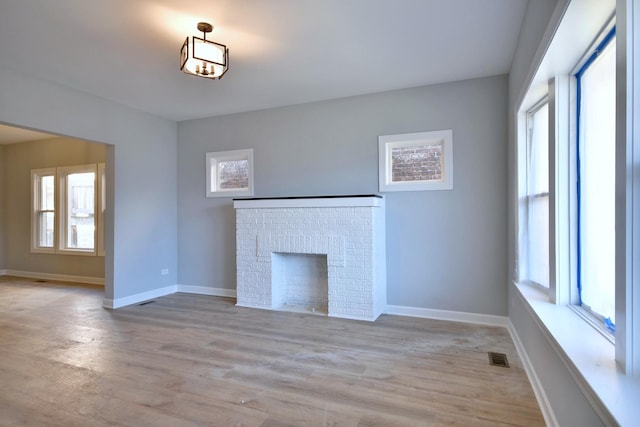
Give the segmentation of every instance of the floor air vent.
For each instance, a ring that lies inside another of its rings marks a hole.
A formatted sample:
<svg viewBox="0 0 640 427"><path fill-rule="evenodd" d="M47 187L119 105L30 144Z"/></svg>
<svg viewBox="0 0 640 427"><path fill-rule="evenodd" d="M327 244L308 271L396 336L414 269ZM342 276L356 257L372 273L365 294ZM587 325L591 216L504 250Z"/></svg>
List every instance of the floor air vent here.
<svg viewBox="0 0 640 427"><path fill-rule="evenodd" d="M137 305L142 306L153 303L154 302L155 302L154 300L150 300L150 301L143 302Z"/></svg>
<svg viewBox="0 0 640 427"><path fill-rule="evenodd" d="M488 354L490 363L490 365L494 366L498 366L502 367L509 368L509 365L506 354L502 353L489 352Z"/></svg>

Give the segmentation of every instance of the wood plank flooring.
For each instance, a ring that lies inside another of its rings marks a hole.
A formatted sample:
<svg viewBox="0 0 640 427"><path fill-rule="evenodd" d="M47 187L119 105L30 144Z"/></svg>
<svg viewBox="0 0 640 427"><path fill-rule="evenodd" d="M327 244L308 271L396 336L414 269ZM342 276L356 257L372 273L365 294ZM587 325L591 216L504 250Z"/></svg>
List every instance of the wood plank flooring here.
<svg viewBox="0 0 640 427"><path fill-rule="evenodd" d="M234 300L200 295L178 294L155 299L152 303L112 311L101 308L102 289L95 287L33 281L0 276L0 426L250 426L273 427L310 426L544 426L543 418L507 330L502 328L384 315L374 323L329 318L310 314L275 312L235 307ZM511 368L489 366L487 351L506 352Z"/></svg>

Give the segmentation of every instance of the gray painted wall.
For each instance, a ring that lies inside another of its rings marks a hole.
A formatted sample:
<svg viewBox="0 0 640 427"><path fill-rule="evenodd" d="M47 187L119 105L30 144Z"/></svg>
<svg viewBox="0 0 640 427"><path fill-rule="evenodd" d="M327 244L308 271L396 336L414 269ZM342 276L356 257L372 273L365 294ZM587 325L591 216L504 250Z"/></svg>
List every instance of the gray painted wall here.
<svg viewBox="0 0 640 427"><path fill-rule="evenodd" d="M4 171L5 167L4 156L5 149L4 145L0 145L0 270L5 269L5 248L5 236L4 213L5 204L4 199L4 182L5 184Z"/></svg>
<svg viewBox="0 0 640 427"><path fill-rule="evenodd" d="M177 280L177 228L176 123L163 119L60 85L35 79L8 69L0 69L0 122L106 144L107 170L109 185L107 213L105 224L105 238L107 254L105 258L105 295L108 299L124 297L176 284ZM160 275L161 268L168 268L171 272L165 276Z"/></svg>
<svg viewBox="0 0 640 427"><path fill-rule="evenodd" d="M504 281L506 245L506 128L507 76L492 77L211 118L178 123L178 241L179 283L185 285L235 289L235 213L230 198L205 198L205 152L254 147L255 197L378 193L378 135L445 129L452 129L454 137L454 189L450 191L404 192L387 193L387 259L389 304L497 315L507 315L507 289Z"/></svg>
<svg viewBox="0 0 640 427"><path fill-rule="evenodd" d="M104 257L63 255L34 253L30 253L31 208L30 171L34 169L105 162L105 145L66 138L49 139L8 145L5 149L5 167L0 173L10 185L6 186L4 195L6 236L5 244L8 249L5 256L5 269L32 272L80 276L89 277L104 277Z"/></svg>
<svg viewBox="0 0 640 427"><path fill-rule="evenodd" d="M551 405L559 426L602 426L602 422L589 403L571 375L564 362L550 343L543 332L542 327L533 316L525 302L517 295L518 291L513 286L509 285L509 317L524 347ZM517 210L516 141L515 131L517 103L529 84L530 70L547 26L556 24L549 22L557 4L556 0L529 1L509 79L509 100L508 189L508 267L505 279L510 284L516 276L516 233L515 218Z"/></svg>

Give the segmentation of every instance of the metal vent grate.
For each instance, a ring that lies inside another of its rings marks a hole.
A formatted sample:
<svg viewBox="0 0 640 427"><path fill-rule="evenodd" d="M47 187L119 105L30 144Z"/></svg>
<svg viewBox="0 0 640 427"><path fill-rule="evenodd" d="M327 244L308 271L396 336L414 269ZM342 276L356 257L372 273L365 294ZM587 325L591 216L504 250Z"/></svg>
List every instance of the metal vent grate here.
<svg viewBox="0 0 640 427"><path fill-rule="evenodd" d="M509 368L509 365L508 360L506 354L502 353L490 352L488 353L490 364L490 365L494 366L498 366L502 367Z"/></svg>
<svg viewBox="0 0 640 427"><path fill-rule="evenodd" d="M153 303L154 302L155 302L154 300L150 300L150 301L143 302L137 305L142 306Z"/></svg>

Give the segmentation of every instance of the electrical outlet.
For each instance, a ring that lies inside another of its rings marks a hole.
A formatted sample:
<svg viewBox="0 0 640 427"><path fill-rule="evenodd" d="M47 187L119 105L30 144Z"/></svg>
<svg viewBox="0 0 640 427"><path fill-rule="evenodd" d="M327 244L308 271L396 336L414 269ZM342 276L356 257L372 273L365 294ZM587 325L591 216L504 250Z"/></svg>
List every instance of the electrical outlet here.
<svg viewBox="0 0 640 427"><path fill-rule="evenodd" d="M165 268L163 269L161 269L161 275L168 275L169 273L169 269Z"/></svg>

